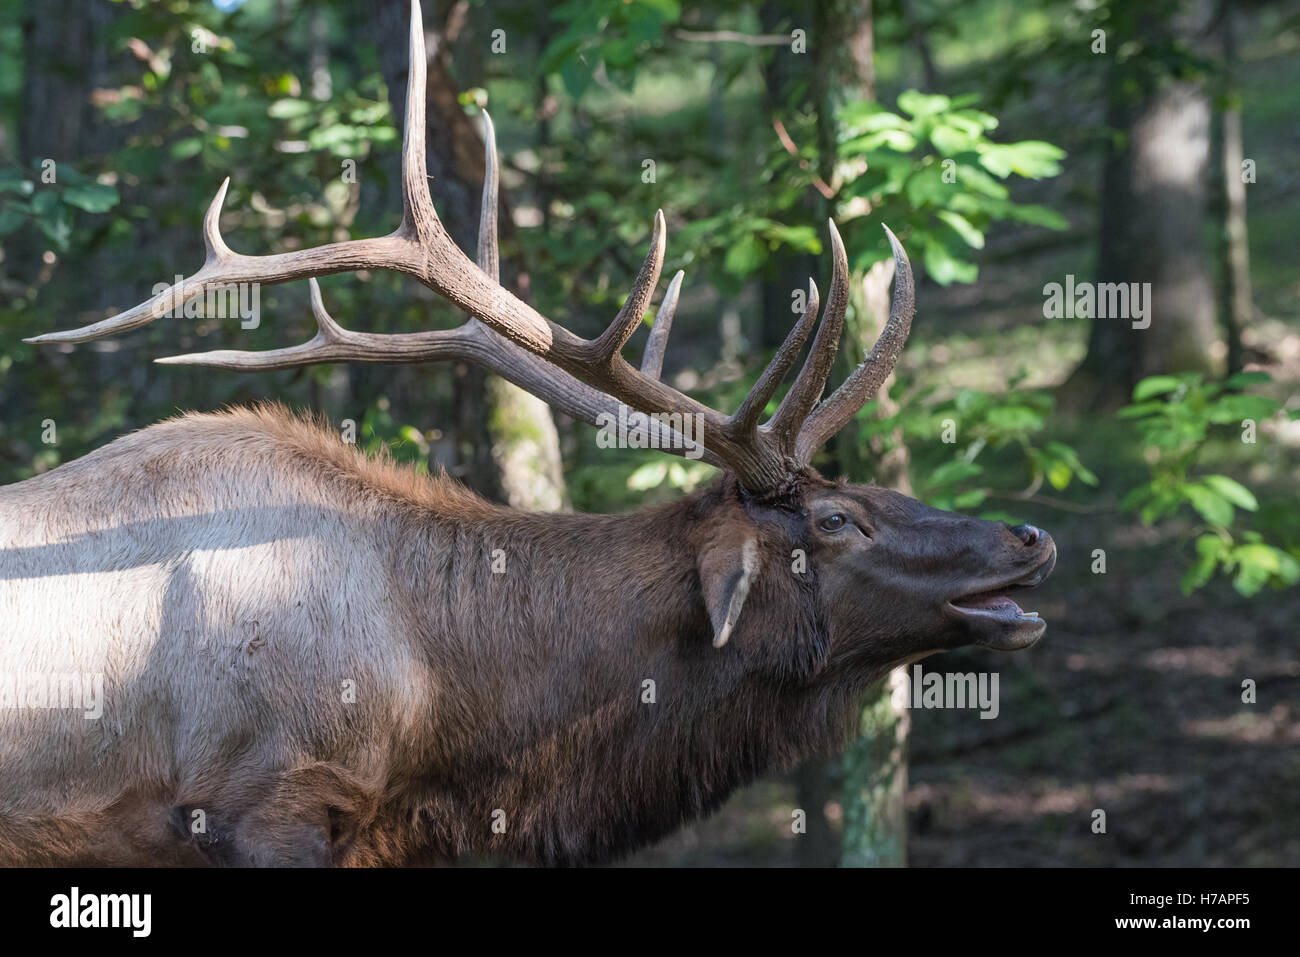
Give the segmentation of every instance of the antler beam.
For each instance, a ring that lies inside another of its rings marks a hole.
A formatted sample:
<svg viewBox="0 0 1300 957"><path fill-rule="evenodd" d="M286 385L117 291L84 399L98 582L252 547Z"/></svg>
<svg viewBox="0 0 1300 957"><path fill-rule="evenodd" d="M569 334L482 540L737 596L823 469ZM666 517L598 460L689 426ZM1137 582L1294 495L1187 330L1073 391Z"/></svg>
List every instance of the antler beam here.
<svg viewBox="0 0 1300 957"><path fill-rule="evenodd" d="M623 405L647 414L659 447L682 454L694 448L655 415L698 415L706 462L733 470L745 486L755 491L784 488L824 442L848 422L890 374L909 329L914 306L911 268L899 242L886 227L896 263L895 293L889 321L870 354L829 399L819 405L844 326L849 278L846 253L833 221L830 228L834 276L823 320L804 365L770 422L757 423L811 333L818 311L817 288L810 284L808 308L732 417L710 408L660 381L664 354L683 278L676 274L662 302L638 371L620 353L642 321L656 288L665 258L666 226L662 211L656 213L649 250L624 305L603 333L585 340L544 317L500 285L496 222L499 171L492 122L485 114L486 169L476 265L454 244L438 217L430 196L425 155L425 59L421 5L413 0L410 24L410 64L402 157L403 215L399 227L388 236L340 242L281 254L250 256L232 252L220 235L219 218L230 180L223 183L203 219L206 259L200 270L132 309L85 327L33 337L28 342L83 342L140 328L213 288L242 283L274 284L309 278L317 335L302 345L260 353L227 350L169 357L158 362L241 370L276 369L334 361L415 362L461 359L485 366L576 418L594 424ZM365 269L387 269L414 277L471 316L457 329L392 335L351 332L336 324L324 307L316 277Z"/></svg>

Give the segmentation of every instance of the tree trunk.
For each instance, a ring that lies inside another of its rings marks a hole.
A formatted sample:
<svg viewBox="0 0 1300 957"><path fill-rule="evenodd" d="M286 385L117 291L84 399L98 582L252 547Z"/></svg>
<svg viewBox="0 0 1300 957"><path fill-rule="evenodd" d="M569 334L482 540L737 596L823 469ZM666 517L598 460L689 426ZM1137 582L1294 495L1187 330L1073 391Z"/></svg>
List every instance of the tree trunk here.
<svg viewBox="0 0 1300 957"><path fill-rule="evenodd" d="M843 831L841 867L906 866L907 824L905 801L907 786L907 751L911 720L905 706L906 696L895 692L900 683L906 687L906 668L895 668L881 687L868 691L864 699L858 736L843 757ZM853 360L861 361L865 341L873 341L888 320L890 284L895 271L892 260L877 262L851 290L851 302L864 338L856 339ZM888 445L878 439L869 450L873 481L909 495L912 491L909 473L910 459L901 428L895 430ZM890 417L898 409L889 392L895 380L892 375L879 389L877 416ZM857 447L851 424L839 437L841 447Z"/></svg>
<svg viewBox="0 0 1300 957"><path fill-rule="evenodd" d="M760 347L767 353L778 348L794 324L800 311L793 308L795 291L807 291L808 278L818 276L821 266L813 256L782 248L772 256L764 271L761 289L761 320ZM764 91L763 106L765 113L756 120L764 128L770 128L774 118L789 118L796 105L789 100L792 84L803 80L806 72L806 55L795 54L784 48L777 48L763 68ZM761 32L768 34L787 32L796 23L806 19L806 15L797 12L784 0L766 0L760 10ZM811 195L802 203L802 210L812 221L821 218L822 211Z"/></svg>
<svg viewBox="0 0 1300 957"><path fill-rule="evenodd" d="M1243 365L1242 330L1251 320L1253 314L1246 204L1246 186L1243 169L1244 154L1240 93L1236 79L1237 56L1232 5L1226 2L1220 16L1223 65L1222 87L1219 100L1223 105L1216 113L1221 178L1220 203L1221 224L1219 250L1219 309L1227 347L1227 372L1241 372Z"/></svg>
<svg viewBox="0 0 1300 957"><path fill-rule="evenodd" d="M844 819L841 867L901 867L906 865L906 831L907 750L910 731L910 716L906 704L907 679L903 668L896 668L880 692L869 692L860 719L859 736L844 756Z"/></svg>
<svg viewBox="0 0 1300 957"><path fill-rule="evenodd" d="M843 755L841 782L843 817L840 866L904 866L906 862L906 747L910 724L906 711L897 708L903 697L891 695L890 687L903 677L898 668L881 687L868 692L864 698L858 737ZM823 4L818 21L818 37L849 37L837 62L822 49L824 67L817 72L819 147L819 173L826 182L833 183L838 139L837 111L847 97L875 100L874 27L870 0L842 0L839 5ZM837 365L841 379L863 360L868 342L873 342L888 319L889 290L894 271L893 261L881 261L864 273L855 271L850 276L850 305ZM864 450L851 423L832 445L840 471L858 478L869 470L877 482L910 494L909 461L901 430L894 432L889 450L881 442ZM879 391L877 416L888 416L897 410L888 393L892 378ZM926 57L927 74L933 79L933 63ZM929 53L923 37L917 37L921 51Z"/></svg>
<svg viewBox="0 0 1300 957"><path fill-rule="evenodd" d="M905 791L906 714L894 715L888 689L870 692L864 702L862 736L836 765L809 761L795 775L799 806L806 811L808 829L798 847L797 860L803 866L903 864L906 844ZM870 0L838 0L817 5L813 14L814 61L809 86L817 121L818 175L822 183L833 185L838 143L837 111L846 98L875 99L873 20ZM867 272L850 275L850 308L837 364L838 378L846 376L861 359L887 318L892 262L881 262ZM850 424L829 447L834 471L859 476L870 467L879 482L910 492L907 453L900 434L895 436L892 450L879 446L864 453ZM777 344L789 329L792 282L787 276L765 288L765 313L779 321L768 325L773 339L764 345ZM765 75L769 101L784 107L785 79L778 54ZM764 31L774 33L791 14L780 3L770 0L764 7ZM842 793L843 836L840 840L825 813L830 793ZM810 206L816 207L818 221L833 213L833 200L810 193ZM882 415L893 412L886 384L879 395Z"/></svg>
<svg viewBox="0 0 1300 957"><path fill-rule="evenodd" d="M556 429L548 405L530 394L469 364L457 364L456 440L458 477L480 493L523 509L552 510L568 507ZM459 87L452 74L449 49L469 10L459 2L442 11L443 28L431 39L426 88L429 172L437 184L442 222L462 249L476 249L481 191L485 169L482 138L459 102ZM383 70L395 116L403 116L405 107L407 6L403 0L388 0L372 22L380 47ZM502 283L526 299L528 275L508 253L514 233L513 218L503 189L498 217L504 254L501 259Z"/></svg>
<svg viewBox="0 0 1300 957"><path fill-rule="evenodd" d="M916 52L921 69L923 80L922 88L928 92L935 93L939 91L941 85L939 73L927 36L928 24L918 21L912 0L900 0L900 11L905 24L908 37Z"/></svg>
<svg viewBox="0 0 1300 957"><path fill-rule="evenodd" d="M1157 373L1218 371L1214 289L1202 240L1207 221L1210 107L1203 83L1182 81L1152 73L1150 56L1121 62L1111 58L1108 86L1107 124L1113 132L1107 146L1103 175L1097 282L1135 284L1151 291L1146 318L1127 316L1092 319L1087 356L1062 393L1065 405L1084 410L1110 409L1127 402L1138 379ZM1175 36L1191 36L1204 6L1196 3L1193 13L1170 21L1138 17L1149 48L1172 42L1161 31L1173 30Z"/></svg>

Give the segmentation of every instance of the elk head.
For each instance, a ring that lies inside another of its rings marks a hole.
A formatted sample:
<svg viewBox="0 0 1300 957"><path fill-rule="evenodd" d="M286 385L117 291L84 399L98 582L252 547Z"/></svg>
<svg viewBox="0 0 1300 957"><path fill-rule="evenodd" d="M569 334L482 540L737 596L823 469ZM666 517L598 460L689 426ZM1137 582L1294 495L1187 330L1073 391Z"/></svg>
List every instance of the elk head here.
<svg viewBox="0 0 1300 957"><path fill-rule="evenodd" d="M846 251L833 221L828 225L834 276L819 325L819 290L811 281L806 308L739 407L732 415L709 408L659 380L664 353L683 276L679 271L666 289L638 369L621 356L651 302L664 262L666 225L661 211L655 218L649 250L625 304L602 335L587 340L550 321L499 284L496 228L498 168L492 123L485 113L486 167L476 264L455 246L441 223L431 200L425 158L425 55L420 4L414 0L411 15L409 75L402 160L403 218L390 236L341 242L262 257L235 253L223 241L218 224L229 178L221 185L203 221L207 258L199 271L132 309L80 329L37 336L27 342L82 342L138 328L212 289L243 283L275 284L308 277L318 334L303 345L264 352L218 351L161 358L157 362L240 370L269 370L340 361L408 363L454 359L478 363L575 418L597 426L630 409L642 413L652 446L680 454L693 452L728 474L698 505L693 536L700 587L718 648L727 644L744 613L775 587L777 562L787 568L798 550L815 571L814 631L830 639L808 653L808 660L865 657L886 664L971 642L1006 651L1026 647L1041 637L1046 625L1033 613L1022 612L1009 594L1044 580L1056 560L1051 538L1032 526L1013 527L945 513L883 488L826 481L810 464L816 451L850 421L890 375L910 331L915 291L909 260L895 235L884 227L895 258L895 285L888 322L867 357L828 398L822 398L844 327L849 279ZM459 328L398 335L346 331L327 314L315 276L386 268L415 278L472 316ZM764 421L766 410L817 325L807 358L775 412ZM687 414L700 424L692 440L673 426Z"/></svg>
<svg viewBox="0 0 1300 957"><path fill-rule="evenodd" d="M1021 610L1011 594L1042 582L1055 566L1055 546L1045 532L1028 525L1015 527L941 511L885 488L828 481L809 472L795 489L771 499L753 496L733 478L722 481L706 496L692 537L703 595L717 647L737 641L743 654L756 655L790 676L805 677L817 672L876 675L891 665L971 643L1002 651L1028 648L1042 636L1047 625L1035 612ZM801 586L813 594L799 596Z"/></svg>

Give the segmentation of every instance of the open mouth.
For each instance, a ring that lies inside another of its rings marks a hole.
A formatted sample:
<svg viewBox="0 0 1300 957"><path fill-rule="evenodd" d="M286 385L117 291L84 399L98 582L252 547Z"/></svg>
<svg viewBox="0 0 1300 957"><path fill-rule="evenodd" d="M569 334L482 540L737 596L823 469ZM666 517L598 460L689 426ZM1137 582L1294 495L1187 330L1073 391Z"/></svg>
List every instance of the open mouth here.
<svg viewBox="0 0 1300 957"><path fill-rule="evenodd" d="M991 592L972 596L951 602L952 606L961 613L966 614L989 615L993 617L1006 619L1017 618L1039 618L1038 613L1034 611L1025 611L1007 594L999 592Z"/></svg>
<svg viewBox="0 0 1300 957"><path fill-rule="evenodd" d="M1016 650L1028 647L1037 642L1046 630L1046 622L1034 611L1025 611L1013 597L1012 593L1034 587L1043 581L1053 569L1056 556L1054 547L1046 560L1028 574L990 589L948 601L949 608L971 625L978 643L999 650Z"/></svg>

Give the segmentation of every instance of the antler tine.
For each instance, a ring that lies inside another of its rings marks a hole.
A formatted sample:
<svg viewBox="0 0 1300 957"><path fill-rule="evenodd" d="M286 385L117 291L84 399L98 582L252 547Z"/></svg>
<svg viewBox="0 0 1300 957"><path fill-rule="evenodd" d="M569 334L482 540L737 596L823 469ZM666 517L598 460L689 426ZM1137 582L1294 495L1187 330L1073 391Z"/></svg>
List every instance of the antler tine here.
<svg viewBox="0 0 1300 957"><path fill-rule="evenodd" d="M499 248L497 227L499 182L499 164L496 146L494 125L486 109L482 114L484 123L485 171L482 193L477 255L478 266L493 280L499 282Z"/></svg>
<svg viewBox="0 0 1300 957"><path fill-rule="evenodd" d="M601 335L590 343L591 362L598 366L611 364L620 354L622 349L641 323L660 276L666 250L666 225L662 209L656 211L650 247L627 298L623 306L614 319Z"/></svg>
<svg viewBox="0 0 1300 957"><path fill-rule="evenodd" d="M234 255L224 241L220 233L219 219L230 182L228 175L223 181L204 216L203 229L206 253L205 266L209 266Z"/></svg>
<svg viewBox="0 0 1300 957"><path fill-rule="evenodd" d="M229 181L221 185L204 218L205 263L197 272L124 312L83 328L33 337L31 342L81 342L144 326L212 289L245 283L267 285L365 269L387 269L414 277L473 318L457 329L382 336L344 330L325 311L316 283L311 287L318 330L309 343L265 353L226 351L168 357L162 362L243 370L287 368L332 361L413 362L455 358L479 363L580 420L602 425L600 419L627 406L650 415L650 429L664 439L657 446L679 452L697 448L656 418L661 415L697 417L705 462L730 468L747 488L756 491L788 487L794 471L806 464L815 443L851 417L863 395L877 387L901 347L911 309L910 278L904 257L895 291L897 312L866 363L821 409L814 411L833 360L847 307L847 259L834 224L830 225L836 273L824 319L803 369L775 415L763 427L753 425L803 345L816 318L816 298L736 415L729 417L661 382L663 353L680 287L680 274L670 285L638 371L620 355L650 304L664 261L666 228L662 210L656 213L650 248L627 299L610 325L596 339L586 340L553 323L500 285L496 227L499 169L491 120L485 116L486 171L476 264L450 240L431 202L425 159L425 60L421 4L413 0L410 21L410 55L403 149L403 214L400 226L388 236L339 242L262 257L232 252L220 235L219 220Z"/></svg>
<svg viewBox="0 0 1300 957"><path fill-rule="evenodd" d="M28 342L83 342L136 329L165 315L213 287L245 283L272 285L292 280L369 269L386 269L412 276L503 335L535 353L547 355L571 371L582 372L579 357L586 342L552 323L475 269L442 228L430 198L425 163L425 65L422 17L418 0L413 0L410 24L410 64L403 152L403 220L390 236L339 242L277 254L250 256L232 252L220 238L217 222L227 187L224 183L209 209L203 226L207 256L203 268L135 307L89 326L28 338Z"/></svg>
<svg viewBox="0 0 1300 957"><path fill-rule="evenodd" d="M640 411L703 413L708 421L721 422L724 417L679 392L638 374L617 355L648 305L662 265L665 227L662 214L657 215L651 251L622 312L599 339L588 341L551 322L503 288L462 254L445 232L430 201L425 163L425 67L422 17L418 0L413 1L410 22L410 54L403 155L403 220L395 232L386 237L346 241L279 254L252 256L233 253L217 237L216 221L224 192L220 190L207 219L205 234L209 247L208 261L197 273L171 286L148 301L91 326L33 337L35 342L81 342L141 327L214 287L242 283L276 284L292 280L371 268L388 269L413 276L505 339L547 360L560 382L572 377L621 398ZM775 468L760 468L765 475Z"/></svg>
<svg viewBox="0 0 1300 957"><path fill-rule="evenodd" d="M908 337L915 308L914 282L909 260L901 244L889 227L882 224L892 250L895 266L894 288L888 321L868 355L830 397L811 414L800 432L796 445L796 460L803 462L810 461L816 450L848 423L874 395L892 372Z"/></svg>
<svg viewBox="0 0 1300 957"><path fill-rule="evenodd" d="M848 274L847 255L837 228L832 220L829 225L833 264L833 278L826 308L809 354L794 383L771 419L761 429L772 434L786 451L793 451L798 433L806 418L820 399L837 352L843 328L848 299Z"/></svg>
<svg viewBox="0 0 1300 957"><path fill-rule="evenodd" d="M773 358L749 392L729 424L733 426L737 435L746 435L753 432L766 406L796 360L815 322L819 306L819 291L814 281L810 278L807 305L799 320L791 330Z"/></svg>
<svg viewBox="0 0 1300 957"><path fill-rule="evenodd" d="M310 278L312 309L319 328L315 337L302 345L264 352L224 350L156 358L158 364L198 366L236 371L270 371L332 362L409 363L460 360L477 363L545 401L560 412L599 428L612 416L617 418L620 403L615 398L562 372L543 359L511 343L479 323L471 323L453 329L404 334L371 334L342 329L325 309L317 281ZM647 425L657 447L682 457L693 449L676 431L652 419ZM705 447L700 458L716 467L726 469L728 464L714 451Z"/></svg>
<svg viewBox="0 0 1300 957"><path fill-rule="evenodd" d="M402 154L403 216L398 234L429 244L442 228L434 209L430 192L426 155L426 99L427 57L420 0L412 0L408 41L408 80Z"/></svg>
<svg viewBox="0 0 1300 957"><path fill-rule="evenodd" d="M545 360L517 346L481 325L467 325L453 331L466 333L456 347L464 351L458 358L478 363L525 390L537 396L557 410L579 421L601 428L618 419L622 403L612 395L588 385L551 365ZM650 416L647 425L652 445L674 455L686 456L696 448L673 429ZM700 459L722 470L731 465L718 450L705 446L701 451Z"/></svg>
<svg viewBox="0 0 1300 957"><path fill-rule="evenodd" d="M655 380L660 379L668 340L676 310L681 286L684 278L684 271L679 270L672 279L658 309L644 349L640 370L643 375Z"/></svg>
<svg viewBox="0 0 1300 957"><path fill-rule="evenodd" d="M317 333L310 341L296 346L267 351L219 350L154 358L156 364L199 366L239 371L267 371L328 362L343 361L359 358L367 335L346 331L330 316L324 305L319 284L314 277L309 279L312 312L317 322ZM444 336L442 331L431 335Z"/></svg>
<svg viewBox="0 0 1300 957"><path fill-rule="evenodd" d="M602 414L617 413L618 402L611 397L552 367L471 320L465 328L475 328L468 338L484 347L480 361L486 366L531 392L546 397L549 403L577 419L599 426ZM477 253L478 266L493 280L499 281L498 207L499 203L499 162L494 125L487 111L483 111L485 155L485 173L482 193ZM661 368L663 348L671 325L683 273L679 272L672 282L658 311L647 353L658 343L660 361L649 378L657 379ZM685 442L675 440L672 430L652 420L648 423L652 432L659 433L659 446L687 451ZM558 372L563 388L547 393ZM721 460L705 451L705 456L712 464L721 465ZM641 371L647 372L644 359Z"/></svg>
<svg viewBox="0 0 1300 957"><path fill-rule="evenodd" d="M317 322L318 330L317 336L327 341L342 341L346 336L346 331L339 326L326 310L318 281L313 277L308 279L310 294L310 301L312 313Z"/></svg>

